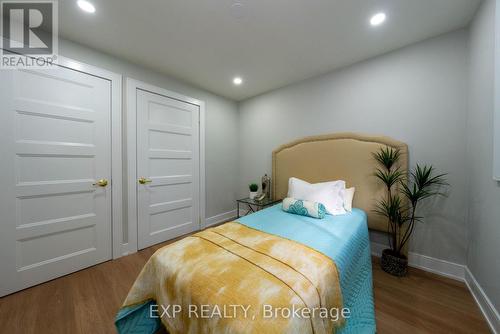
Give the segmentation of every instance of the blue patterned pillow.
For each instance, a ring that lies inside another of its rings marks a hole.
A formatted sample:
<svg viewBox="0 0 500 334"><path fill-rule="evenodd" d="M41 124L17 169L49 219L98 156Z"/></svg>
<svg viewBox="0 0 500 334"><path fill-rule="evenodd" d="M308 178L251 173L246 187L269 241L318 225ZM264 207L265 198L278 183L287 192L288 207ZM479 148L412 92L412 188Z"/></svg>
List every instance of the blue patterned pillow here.
<svg viewBox="0 0 500 334"><path fill-rule="evenodd" d="M315 202L299 200L292 198L285 198L282 203L282 209L286 212L299 215L312 217L313 218L323 219L325 216L326 210L323 204Z"/></svg>

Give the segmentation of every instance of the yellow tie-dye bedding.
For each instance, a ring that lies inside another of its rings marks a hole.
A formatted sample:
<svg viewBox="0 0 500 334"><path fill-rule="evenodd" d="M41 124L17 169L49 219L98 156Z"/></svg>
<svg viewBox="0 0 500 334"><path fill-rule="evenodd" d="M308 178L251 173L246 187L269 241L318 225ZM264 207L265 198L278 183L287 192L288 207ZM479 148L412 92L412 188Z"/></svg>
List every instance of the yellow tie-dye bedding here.
<svg viewBox="0 0 500 334"><path fill-rule="evenodd" d="M159 249L148 261L134 284L123 305L127 307L153 299L157 305L151 305L150 316L157 315L170 333L332 333L341 323L342 298L337 267L330 258L302 244L244 226L233 222L203 231Z"/></svg>

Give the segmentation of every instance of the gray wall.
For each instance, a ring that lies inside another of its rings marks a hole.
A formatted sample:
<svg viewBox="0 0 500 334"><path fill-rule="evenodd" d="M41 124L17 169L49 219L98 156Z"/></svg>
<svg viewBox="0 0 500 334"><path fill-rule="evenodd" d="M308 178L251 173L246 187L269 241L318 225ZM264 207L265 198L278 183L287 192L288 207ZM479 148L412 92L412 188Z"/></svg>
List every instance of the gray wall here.
<svg viewBox="0 0 500 334"><path fill-rule="evenodd" d="M462 264L465 263L467 243L465 217L466 198L465 135L467 96L467 57L467 31L461 30L413 45L350 67L255 97L240 104L240 168L239 189L240 195L246 194L248 183L271 171L271 151L279 145L304 136L344 131L383 134L408 143L411 163L419 162L432 164L440 170L448 172L452 189L449 197L438 202L426 209L425 223L418 226L411 248L414 252Z"/></svg>
<svg viewBox="0 0 500 334"><path fill-rule="evenodd" d="M123 75L124 79L130 77L185 95L204 101L206 105L206 135L205 139L206 151L206 218L233 210L235 206L235 186L238 174L238 148L237 137L238 115L236 103L205 91L188 85L169 77L150 70L74 43L66 40L60 39L59 52L63 56L112 71Z"/></svg>
<svg viewBox="0 0 500 334"><path fill-rule="evenodd" d="M500 287L499 283L500 267L500 184L492 179L493 146L494 81L495 65L494 53L495 27L495 5L494 0L486 0L478 11L470 29L470 61L469 110L467 120L467 154L469 207L468 218L470 244L468 251L467 264L469 269L489 297L496 308L500 309Z"/></svg>

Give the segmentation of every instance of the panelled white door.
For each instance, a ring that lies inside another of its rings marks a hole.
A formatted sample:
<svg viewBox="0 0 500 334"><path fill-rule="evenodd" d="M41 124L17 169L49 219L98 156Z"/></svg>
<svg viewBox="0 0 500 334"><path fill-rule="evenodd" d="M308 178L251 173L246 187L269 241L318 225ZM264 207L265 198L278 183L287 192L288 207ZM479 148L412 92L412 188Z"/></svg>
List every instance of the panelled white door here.
<svg viewBox="0 0 500 334"><path fill-rule="evenodd" d="M49 70L0 70L0 211L0 295L4 295L104 261L110 259L112 250L111 229L111 81L63 67ZM108 181L108 185L94 185L99 178Z"/></svg>
<svg viewBox="0 0 500 334"><path fill-rule="evenodd" d="M137 88L137 203L138 225L138 248L142 249L147 247L199 229L200 223L199 199L200 194L199 127L199 106L143 90Z"/></svg>

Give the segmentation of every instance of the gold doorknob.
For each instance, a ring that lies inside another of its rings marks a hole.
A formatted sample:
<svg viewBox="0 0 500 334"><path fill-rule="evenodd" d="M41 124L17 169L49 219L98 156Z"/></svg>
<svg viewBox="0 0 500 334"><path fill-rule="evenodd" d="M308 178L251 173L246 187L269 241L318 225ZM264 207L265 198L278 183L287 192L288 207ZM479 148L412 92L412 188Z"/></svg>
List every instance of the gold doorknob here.
<svg viewBox="0 0 500 334"><path fill-rule="evenodd" d="M150 183L153 181L150 179L148 179L144 177L140 177L138 180L138 182L141 184L145 184Z"/></svg>
<svg viewBox="0 0 500 334"><path fill-rule="evenodd" d="M96 182L92 184L95 186L106 187L108 184L108 180L104 179L100 179Z"/></svg>

